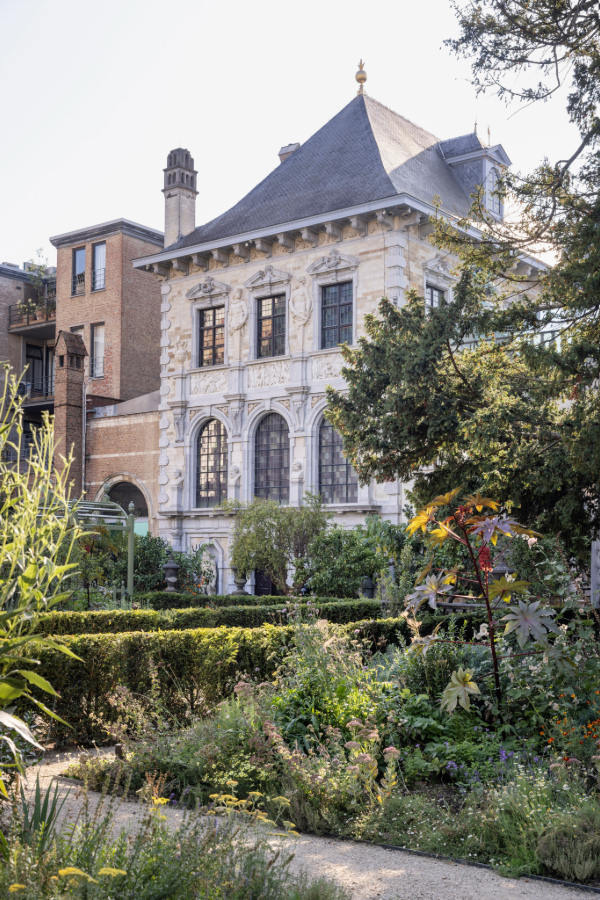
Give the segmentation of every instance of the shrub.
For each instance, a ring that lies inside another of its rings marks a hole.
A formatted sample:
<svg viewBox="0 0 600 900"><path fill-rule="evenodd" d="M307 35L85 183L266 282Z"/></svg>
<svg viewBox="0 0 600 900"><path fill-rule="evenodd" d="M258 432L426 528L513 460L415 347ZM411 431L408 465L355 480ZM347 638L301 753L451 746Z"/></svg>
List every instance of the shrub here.
<svg viewBox="0 0 600 900"><path fill-rule="evenodd" d="M374 550L367 538L365 530L360 527L348 530L337 527L330 531L317 536L311 545L308 558L302 560L300 568L306 570L308 590L318 594L329 594L339 597L358 596L364 576L372 576L386 567L389 561L383 554Z"/></svg>
<svg viewBox="0 0 600 900"><path fill-rule="evenodd" d="M292 608L277 606L230 606L214 609L178 609L162 611L148 610L125 610L81 612L63 611L44 616L40 623L40 631L47 634L62 635L135 632L140 631L149 632L198 628L234 627L256 628L266 624L287 625L289 616L296 612L302 615L315 615L334 623L344 624L369 617L376 619L381 615L381 606L377 601L369 600L343 602L304 604Z"/></svg>
<svg viewBox="0 0 600 900"><path fill-rule="evenodd" d="M537 847L537 857L549 870L570 881L588 882L600 875L600 811L596 808L589 808L581 811L575 818L574 822L565 823L557 829L541 838Z"/></svg>
<svg viewBox="0 0 600 900"><path fill-rule="evenodd" d="M284 607L291 602L295 602L294 598L288 598L277 595L237 595L233 594L219 595L211 595L158 591L137 595L134 600L155 610L166 609L181 609L191 607L216 608L231 606L273 606ZM311 597L312 604L319 604L338 601L345 598L331 596Z"/></svg>

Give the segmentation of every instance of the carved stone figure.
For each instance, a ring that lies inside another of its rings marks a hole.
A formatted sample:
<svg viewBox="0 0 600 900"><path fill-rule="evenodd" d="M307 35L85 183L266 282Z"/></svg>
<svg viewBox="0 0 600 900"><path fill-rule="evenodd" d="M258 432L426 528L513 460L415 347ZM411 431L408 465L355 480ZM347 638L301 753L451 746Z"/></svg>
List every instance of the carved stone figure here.
<svg viewBox="0 0 600 900"><path fill-rule="evenodd" d="M184 483L184 479L181 468L176 468L173 473L173 486L178 489L183 488Z"/></svg>
<svg viewBox="0 0 600 900"><path fill-rule="evenodd" d="M191 376L191 385L190 390L192 395L198 395L212 393L222 392L226 390L228 385L228 375L226 370L220 370L202 373L193 373Z"/></svg>
<svg viewBox="0 0 600 900"><path fill-rule="evenodd" d="M176 346L175 359L183 366L187 357L187 341L181 338L177 341Z"/></svg>
<svg viewBox="0 0 600 900"><path fill-rule="evenodd" d="M277 384L284 384L289 382L290 376L289 361L284 360L276 362L268 363L248 367L248 388L262 388Z"/></svg>
<svg viewBox="0 0 600 900"><path fill-rule="evenodd" d="M303 426L304 414L304 410L305 400L294 400L292 405L293 409L295 425L296 430L301 430Z"/></svg>
<svg viewBox="0 0 600 900"><path fill-rule="evenodd" d="M174 415L174 422L176 434L176 443L180 443L183 442L185 430L186 414L184 410Z"/></svg>
<svg viewBox="0 0 600 900"><path fill-rule="evenodd" d="M292 464L292 477L298 478L302 475L303 469L303 463L299 460L294 460Z"/></svg>
<svg viewBox="0 0 600 900"><path fill-rule="evenodd" d="M239 479L241 475L241 471L239 467L235 464L231 466L230 473L230 480L232 483L236 483L238 479Z"/></svg>
<svg viewBox="0 0 600 900"><path fill-rule="evenodd" d="M312 362L313 380L319 380L340 377L344 362L340 354L331 355L314 358Z"/></svg>
<svg viewBox="0 0 600 900"><path fill-rule="evenodd" d="M306 276L300 276L293 279L290 297L290 312L297 326L301 326L306 325L312 314L312 295L308 287Z"/></svg>
<svg viewBox="0 0 600 900"><path fill-rule="evenodd" d="M249 312L247 302L244 297L244 293L241 288L237 288L233 293L231 300L229 311L229 331L232 335L237 331L241 331L245 326L248 319Z"/></svg>
<svg viewBox="0 0 600 900"><path fill-rule="evenodd" d="M230 416L233 427L233 433L236 435L240 433L241 415L241 410L238 408L232 408L230 412Z"/></svg>

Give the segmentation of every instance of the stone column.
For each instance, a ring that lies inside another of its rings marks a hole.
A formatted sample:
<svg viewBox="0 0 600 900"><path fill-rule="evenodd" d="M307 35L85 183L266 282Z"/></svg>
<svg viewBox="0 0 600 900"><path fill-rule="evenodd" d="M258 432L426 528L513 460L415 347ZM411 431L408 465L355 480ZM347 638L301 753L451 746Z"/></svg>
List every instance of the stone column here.
<svg viewBox="0 0 600 900"><path fill-rule="evenodd" d="M85 413L83 408L84 360L87 354L81 335L60 331L55 345L56 363L54 412L55 466L59 472L64 469L66 458L73 452L73 461L69 472L70 495L71 499L78 499L83 493L83 473L84 435L83 430Z"/></svg>

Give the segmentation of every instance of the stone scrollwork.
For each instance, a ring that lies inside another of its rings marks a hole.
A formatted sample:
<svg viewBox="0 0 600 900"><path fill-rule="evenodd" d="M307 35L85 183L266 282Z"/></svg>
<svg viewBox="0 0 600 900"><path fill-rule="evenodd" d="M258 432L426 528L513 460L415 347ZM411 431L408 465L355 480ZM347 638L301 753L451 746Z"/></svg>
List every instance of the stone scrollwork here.
<svg viewBox="0 0 600 900"><path fill-rule="evenodd" d="M209 371L201 373L193 373L190 377L190 393L193 395L199 395L223 392L228 388L228 372L224 369L220 369L215 371Z"/></svg>
<svg viewBox="0 0 600 900"><path fill-rule="evenodd" d="M290 383L290 365L288 360L280 360L280 361L248 366L248 387L251 389L268 387L274 385Z"/></svg>
<svg viewBox="0 0 600 900"><path fill-rule="evenodd" d="M200 283L187 292L186 296L188 300L211 299L226 294L230 291L230 286L222 282L216 280L211 276L207 276L204 281Z"/></svg>
<svg viewBox="0 0 600 900"><path fill-rule="evenodd" d="M321 257L310 265L307 270L308 275L319 275L324 274L335 275L339 272L344 272L345 277L349 271L354 271L358 266L359 260L355 257L340 253L335 246L330 252L328 256Z"/></svg>
<svg viewBox="0 0 600 900"><path fill-rule="evenodd" d="M291 279L291 275L287 272L280 270L269 264L255 274L245 282L245 287L251 290L262 289L270 290L275 285L280 285L289 283Z"/></svg>
<svg viewBox="0 0 600 900"><path fill-rule="evenodd" d="M340 353L323 356L312 358L312 379L317 381L341 377L341 369L345 364Z"/></svg>

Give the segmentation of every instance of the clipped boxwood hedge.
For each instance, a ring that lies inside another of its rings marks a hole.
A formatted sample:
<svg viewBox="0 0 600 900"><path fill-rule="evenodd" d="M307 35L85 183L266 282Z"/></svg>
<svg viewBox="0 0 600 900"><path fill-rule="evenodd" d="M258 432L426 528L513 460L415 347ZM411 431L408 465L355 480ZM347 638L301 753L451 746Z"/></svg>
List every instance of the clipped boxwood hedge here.
<svg viewBox="0 0 600 900"><path fill-rule="evenodd" d="M297 602L295 598L273 595L202 595L187 593L172 593L164 591L158 591L134 595L134 602L140 602L156 610L192 608L203 608L241 606L285 606L293 602ZM311 602L319 604L334 602L339 602L340 598L330 597L311 598Z"/></svg>
<svg viewBox="0 0 600 900"><path fill-rule="evenodd" d="M270 680L293 639L294 627L265 625L256 629L222 627L197 629L70 636L64 639L68 648L81 659L74 659L54 650L43 651L39 671L61 695L51 700L54 711L69 723L70 729L53 720L51 737L86 743L95 740L106 741L108 736L97 721L111 722L116 719L114 700L120 685L138 694L158 693L166 708L175 715L183 715L188 707L198 713L203 713L230 694L241 673L247 673L259 680ZM410 636L406 620L401 617L348 623L340 629L350 637L367 639L373 650L383 650L389 644L397 644L399 635L408 643ZM429 615L422 621L422 634L430 633L440 620L449 622L450 616ZM458 616L459 622L467 620L467 632L476 630L484 616ZM48 696L32 686L41 701L48 703Z"/></svg>
<svg viewBox="0 0 600 900"><path fill-rule="evenodd" d="M121 610L78 612L67 611L50 613L40 620L40 631L46 634L59 635L118 633L138 631L148 632L197 628L215 628L223 626L249 628L256 628L264 624L287 625L288 621L287 607L277 606L231 606L217 609L198 608L166 610ZM371 600L341 601L325 603L314 600L312 608L318 611L319 617L340 624L366 619L375 619L381 617L381 603ZM300 607L305 619L310 607L303 603Z"/></svg>

